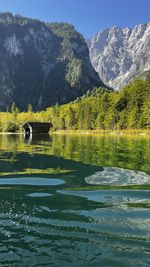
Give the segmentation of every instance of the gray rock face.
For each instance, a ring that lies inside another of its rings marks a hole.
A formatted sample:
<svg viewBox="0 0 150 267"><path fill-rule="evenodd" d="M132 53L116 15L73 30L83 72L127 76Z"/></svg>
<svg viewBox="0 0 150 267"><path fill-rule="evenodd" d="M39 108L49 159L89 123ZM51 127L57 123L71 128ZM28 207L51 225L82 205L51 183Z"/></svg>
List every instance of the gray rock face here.
<svg viewBox="0 0 150 267"><path fill-rule="evenodd" d="M150 69L150 23L138 25L132 29L126 28L122 29L118 27L114 27L100 31L94 37L87 41L88 46L89 48L91 61L93 66L100 76L103 81L107 84L112 87L116 90L120 90L123 86L127 84L131 81L137 76L144 75L142 74Z"/></svg>
<svg viewBox="0 0 150 267"><path fill-rule="evenodd" d="M74 27L66 23L53 23L49 24L19 16L14 16L9 13L1 13L0 16L0 109L5 110L10 107L13 102L22 110L26 110L28 104L32 104L35 111L36 110L40 110L56 103L67 103L84 94L95 86L98 87L104 85L95 71L90 62L88 47L82 35L75 31Z"/></svg>

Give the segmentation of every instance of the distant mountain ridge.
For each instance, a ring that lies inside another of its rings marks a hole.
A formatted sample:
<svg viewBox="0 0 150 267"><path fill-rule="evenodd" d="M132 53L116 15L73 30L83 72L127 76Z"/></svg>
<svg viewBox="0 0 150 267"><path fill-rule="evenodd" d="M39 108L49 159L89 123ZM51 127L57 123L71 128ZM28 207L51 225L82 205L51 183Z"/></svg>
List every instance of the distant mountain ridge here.
<svg viewBox="0 0 150 267"><path fill-rule="evenodd" d="M93 66L98 73L102 80L108 85L116 90L120 90L124 86L133 80L135 77L144 75L144 73L150 70L150 22L145 24L141 24L136 26L132 29L128 28L120 28L116 26L100 31L89 40L87 42L89 48L90 54L90 58Z"/></svg>
<svg viewBox="0 0 150 267"><path fill-rule="evenodd" d="M39 110L58 103L61 104L71 101L81 96L94 87L105 86L92 66L90 61L88 47L82 35L76 31L72 25L65 23L46 23L36 20L23 17L19 15L14 16L10 13L0 13L0 109L3 110L9 109L13 102L22 110L26 110L28 104L32 104L34 110Z"/></svg>

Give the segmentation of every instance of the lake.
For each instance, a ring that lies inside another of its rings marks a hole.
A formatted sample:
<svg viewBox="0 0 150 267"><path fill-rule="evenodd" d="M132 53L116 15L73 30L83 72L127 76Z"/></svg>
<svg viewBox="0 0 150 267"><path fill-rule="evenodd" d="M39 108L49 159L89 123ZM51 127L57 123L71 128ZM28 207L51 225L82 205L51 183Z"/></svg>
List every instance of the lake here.
<svg viewBox="0 0 150 267"><path fill-rule="evenodd" d="M74 136L70 135L36 136L27 140L20 135L0 135L0 267L43 266L71 266L144 267L150 267L150 137L97 136Z"/></svg>

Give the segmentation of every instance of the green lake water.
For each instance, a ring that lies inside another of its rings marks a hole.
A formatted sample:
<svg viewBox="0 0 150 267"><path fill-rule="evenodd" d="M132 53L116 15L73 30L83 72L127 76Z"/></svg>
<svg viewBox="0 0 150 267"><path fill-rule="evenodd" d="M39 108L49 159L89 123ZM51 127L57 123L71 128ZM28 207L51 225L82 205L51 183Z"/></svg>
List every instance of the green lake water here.
<svg viewBox="0 0 150 267"><path fill-rule="evenodd" d="M146 137L88 136L66 136L61 135L45 136L34 136L26 141L21 135L0 135L0 267L21 267L66 266L136 267L150 267L150 138Z"/></svg>

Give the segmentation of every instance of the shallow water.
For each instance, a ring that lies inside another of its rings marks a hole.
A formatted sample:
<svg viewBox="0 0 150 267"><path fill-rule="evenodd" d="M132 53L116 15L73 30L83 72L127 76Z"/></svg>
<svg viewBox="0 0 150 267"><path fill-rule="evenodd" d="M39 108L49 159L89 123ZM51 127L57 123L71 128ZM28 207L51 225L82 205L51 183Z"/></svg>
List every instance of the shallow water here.
<svg viewBox="0 0 150 267"><path fill-rule="evenodd" d="M116 137L70 136L36 137L25 141L22 136L4 136L0 135L0 267L40 266L99 266L118 267L122 266L133 267L150 266L150 139L144 137L138 138Z"/></svg>

